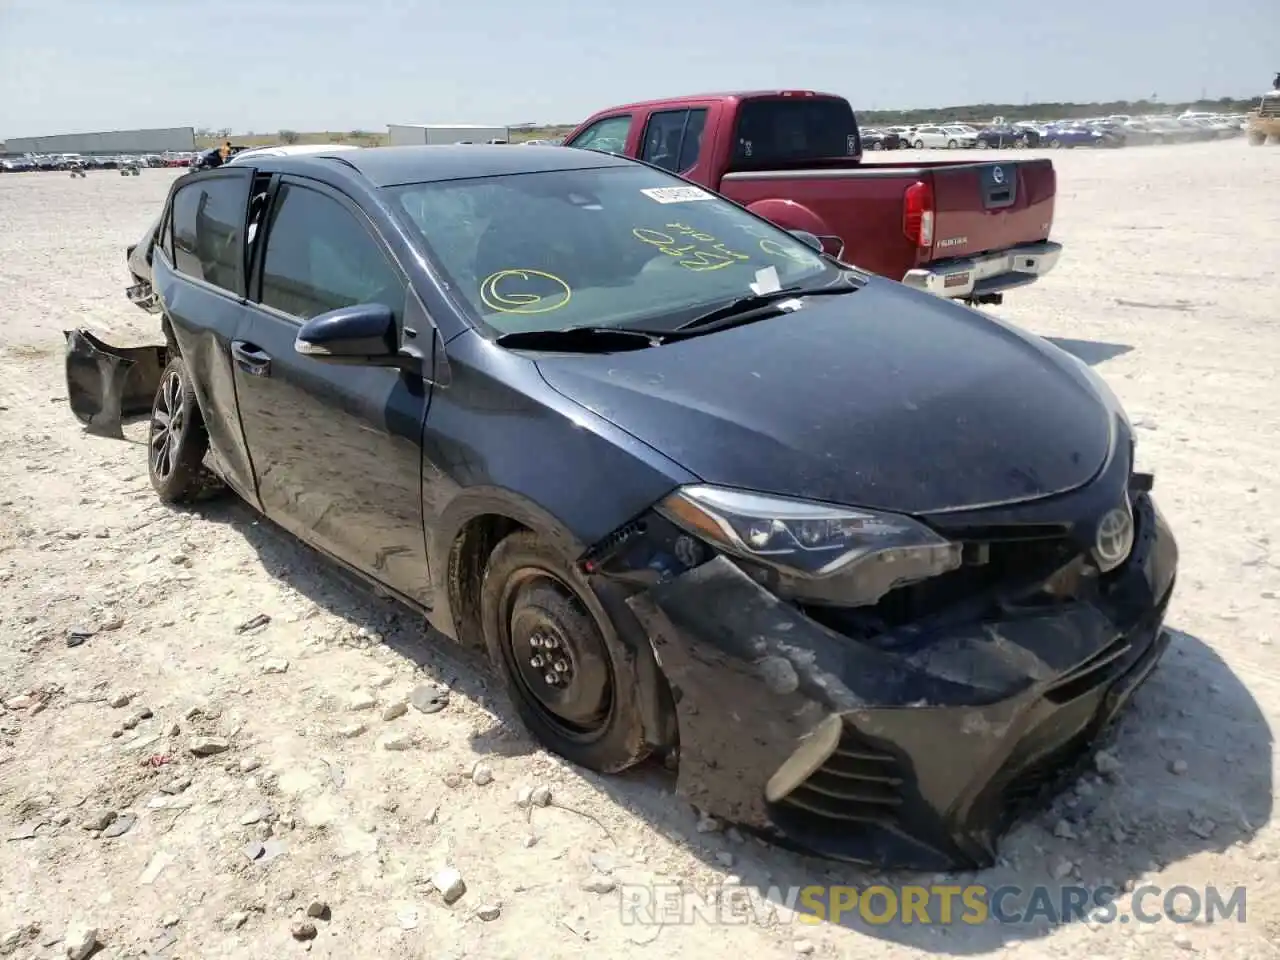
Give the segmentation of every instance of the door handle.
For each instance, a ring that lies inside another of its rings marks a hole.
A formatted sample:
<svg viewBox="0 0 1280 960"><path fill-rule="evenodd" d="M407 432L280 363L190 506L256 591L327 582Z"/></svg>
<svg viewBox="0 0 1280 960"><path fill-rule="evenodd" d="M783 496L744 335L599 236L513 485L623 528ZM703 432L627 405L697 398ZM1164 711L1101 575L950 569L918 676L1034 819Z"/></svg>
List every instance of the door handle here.
<svg viewBox="0 0 1280 960"><path fill-rule="evenodd" d="M231 347L232 354L236 364L240 369L252 376L265 377L270 376L271 360L270 356L251 343L236 340L232 342Z"/></svg>

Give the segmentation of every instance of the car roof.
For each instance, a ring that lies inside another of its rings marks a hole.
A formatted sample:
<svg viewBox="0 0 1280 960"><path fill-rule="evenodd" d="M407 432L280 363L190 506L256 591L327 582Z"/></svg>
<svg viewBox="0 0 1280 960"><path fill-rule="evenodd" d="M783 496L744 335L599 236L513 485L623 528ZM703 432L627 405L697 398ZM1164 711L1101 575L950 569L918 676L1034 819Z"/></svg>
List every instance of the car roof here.
<svg viewBox="0 0 1280 960"><path fill-rule="evenodd" d="M416 145L367 148L333 155L323 154L275 159L269 164L272 170L303 173L316 170L319 164L340 163L356 171L377 188L404 184L565 170L602 168L630 164L627 159L595 151L570 148L534 151L513 149L510 145L452 145Z"/></svg>
<svg viewBox="0 0 1280 960"><path fill-rule="evenodd" d="M361 149L358 145L350 144L295 144L293 145L277 145L248 148L237 153L227 162L229 163L269 156L299 156Z"/></svg>

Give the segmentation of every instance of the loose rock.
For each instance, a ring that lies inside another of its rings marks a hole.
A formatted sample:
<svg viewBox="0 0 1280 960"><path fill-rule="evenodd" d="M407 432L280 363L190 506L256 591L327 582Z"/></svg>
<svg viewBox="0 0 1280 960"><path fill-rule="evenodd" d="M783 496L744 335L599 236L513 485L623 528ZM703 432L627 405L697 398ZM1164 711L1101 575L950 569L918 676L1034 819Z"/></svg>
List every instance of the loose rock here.
<svg viewBox="0 0 1280 960"><path fill-rule="evenodd" d="M196 756L209 756L222 753L230 749L230 744L226 739L209 736L194 737L189 743L188 750Z"/></svg>
<svg viewBox="0 0 1280 960"><path fill-rule="evenodd" d="M222 927L225 931L229 932L240 929L247 923L249 916L247 912L239 911L230 914L225 917L222 922Z"/></svg>
<svg viewBox="0 0 1280 960"><path fill-rule="evenodd" d="M459 899L466 893L467 887L459 871L450 867L446 867L435 873L432 877L432 884L440 893L445 903L451 905Z"/></svg>
<svg viewBox="0 0 1280 960"><path fill-rule="evenodd" d="M389 751L404 751L409 750L412 746L412 740L408 734L402 733L386 736L380 742L382 749Z"/></svg>
<svg viewBox="0 0 1280 960"><path fill-rule="evenodd" d="M122 708L130 703L134 695L132 692L122 691L109 696L108 705L113 708Z"/></svg>
<svg viewBox="0 0 1280 960"><path fill-rule="evenodd" d="M498 919L501 913L501 905L497 903L487 903L476 909L476 916L483 921L492 921Z"/></svg>
<svg viewBox="0 0 1280 960"><path fill-rule="evenodd" d="M540 785L531 790L530 802L535 806L542 807L546 807L550 805L552 800L552 796L550 788L544 785Z"/></svg>
<svg viewBox="0 0 1280 960"><path fill-rule="evenodd" d="M393 702L387 705L382 714L383 721L389 721L397 719L408 713L408 706L407 702L402 700Z"/></svg>
<svg viewBox="0 0 1280 960"><path fill-rule="evenodd" d="M409 700L413 707L421 712L429 714L441 711L448 704L449 693L447 689L429 685L420 685L411 692Z"/></svg>
<svg viewBox="0 0 1280 960"><path fill-rule="evenodd" d="M101 831L106 829L109 825L115 821L118 815L114 810L103 810L95 813L84 820L81 825L81 828L87 831Z"/></svg>
<svg viewBox="0 0 1280 960"><path fill-rule="evenodd" d="M97 945L98 929L82 923L71 924L67 930L64 939L64 952L68 960L83 960L90 955Z"/></svg>
<svg viewBox="0 0 1280 960"><path fill-rule="evenodd" d="M307 906L306 915L311 918L327 921L331 918L331 911L329 906L326 902L319 900L314 900Z"/></svg>
<svg viewBox="0 0 1280 960"><path fill-rule="evenodd" d="M161 792L170 795L178 795L192 785L192 778L188 776L181 776L165 784L160 787Z"/></svg>
<svg viewBox="0 0 1280 960"><path fill-rule="evenodd" d="M1122 771L1122 765L1120 761L1114 754L1107 750L1100 750L1095 754L1094 761L1095 767L1101 775L1111 778L1116 776Z"/></svg>
<svg viewBox="0 0 1280 960"><path fill-rule="evenodd" d="M342 726L337 731L339 735L344 738L351 739L359 736L365 732L367 728L365 724L360 722L354 722Z"/></svg>
<svg viewBox="0 0 1280 960"><path fill-rule="evenodd" d="M358 711L372 709L376 704L376 699L373 694L368 691L362 690L356 690L350 696L348 702L348 709L352 711Z"/></svg>
<svg viewBox="0 0 1280 960"><path fill-rule="evenodd" d="M282 659L275 659L267 661L263 664L261 672L265 675L278 675L286 673L289 667L289 661Z"/></svg>
<svg viewBox="0 0 1280 960"><path fill-rule="evenodd" d="M118 837L128 832L136 822L136 816L127 813L118 816L108 825L101 831L101 838L110 839Z"/></svg>
<svg viewBox="0 0 1280 960"><path fill-rule="evenodd" d="M292 922L290 930L294 939L301 941L307 941L315 938L317 934L317 929L315 924L308 920L303 920L299 919Z"/></svg>
<svg viewBox="0 0 1280 960"><path fill-rule="evenodd" d="M1175 759L1169 763L1168 768L1170 772L1176 775L1181 775L1186 773L1188 769L1188 765L1186 761L1181 759Z"/></svg>
<svg viewBox="0 0 1280 960"><path fill-rule="evenodd" d="M603 895L614 891L617 885L615 880L610 877L600 874L596 874L581 883L581 889L587 892Z"/></svg>
<svg viewBox="0 0 1280 960"><path fill-rule="evenodd" d="M493 778L493 774L491 768L486 764L482 762L478 762L473 768L471 775L472 782L478 786L483 786L492 782Z"/></svg>

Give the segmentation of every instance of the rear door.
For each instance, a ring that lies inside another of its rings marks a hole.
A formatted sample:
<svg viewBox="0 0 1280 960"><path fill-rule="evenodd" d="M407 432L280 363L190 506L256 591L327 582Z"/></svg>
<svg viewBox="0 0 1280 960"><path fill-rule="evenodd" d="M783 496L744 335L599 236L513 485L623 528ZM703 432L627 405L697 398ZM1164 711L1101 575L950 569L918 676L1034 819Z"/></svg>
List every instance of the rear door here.
<svg viewBox="0 0 1280 960"><path fill-rule="evenodd" d="M431 606L422 511L422 432L432 388L421 378L396 369L325 364L295 352L294 341L304 321L341 306L375 303L390 307L402 324L409 287L405 274L371 222L351 199L328 186L301 177L281 176L275 187L260 249L255 252L250 305L231 345L236 389L259 497L265 514L306 541L422 605Z"/></svg>
<svg viewBox="0 0 1280 960"><path fill-rule="evenodd" d="M1056 178L1050 159L987 162L931 166L935 208L934 241L929 260L947 259L1003 250L1022 244L1046 240L1049 236L1054 213Z"/></svg>
<svg viewBox="0 0 1280 960"><path fill-rule="evenodd" d="M649 114L640 143L638 155L640 159L692 180L701 182L698 175L700 167L709 159L711 151L705 149L704 136L707 132L709 108L703 105L656 111Z"/></svg>
<svg viewBox="0 0 1280 960"><path fill-rule="evenodd" d="M246 238L250 199L257 177L255 169L247 167L221 169L184 176L175 183L165 216L158 227L152 265L152 282L192 380L209 437L211 450L228 484L251 503L256 503L252 474L238 413L231 361L231 342L243 318L246 301Z"/></svg>

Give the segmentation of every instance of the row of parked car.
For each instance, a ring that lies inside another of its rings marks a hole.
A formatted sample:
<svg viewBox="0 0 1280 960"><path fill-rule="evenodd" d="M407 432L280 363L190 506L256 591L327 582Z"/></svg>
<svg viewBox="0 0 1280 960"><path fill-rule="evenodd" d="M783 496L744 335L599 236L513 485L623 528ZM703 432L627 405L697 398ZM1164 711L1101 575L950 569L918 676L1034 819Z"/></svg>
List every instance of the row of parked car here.
<svg viewBox="0 0 1280 960"><path fill-rule="evenodd" d="M73 153L30 155L14 158L0 158L0 173L67 171L77 172L95 170L134 170L142 168L188 167L194 154L188 152L140 155L89 156Z"/></svg>
<svg viewBox="0 0 1280 960"><path fill-rule="evenodd" d="M1003 149L1096 147L1111 148L1135 145L1193 142L1242 136L1247 119L1245 115L1216 115L1204 113L1186 113L1180 116L1165 115L1143 116L1117 115L1101 118L1006 122L998 117L990 124L980 126L964 123L941 123L861 129L864 149L877 150L908 149Z"/></svg>

